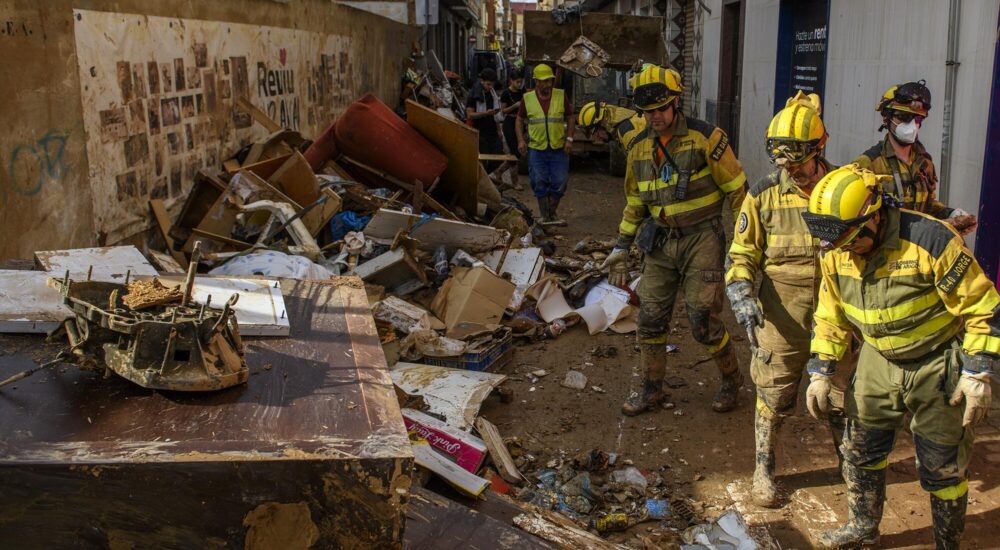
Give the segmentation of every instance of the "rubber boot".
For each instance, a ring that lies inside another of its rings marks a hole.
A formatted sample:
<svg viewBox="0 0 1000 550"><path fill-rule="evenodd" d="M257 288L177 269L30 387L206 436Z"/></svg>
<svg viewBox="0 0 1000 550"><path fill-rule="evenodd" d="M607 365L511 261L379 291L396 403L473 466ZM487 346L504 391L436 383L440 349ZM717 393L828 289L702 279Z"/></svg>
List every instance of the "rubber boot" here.
<svg viewBox="0 0 1000 550"><path fill-rule="evenodd" d="M640 344L641 363L644 371L643 393L628 398L622 406L622 413L628 416L635 416L658 406L666 397L662 388L666 367L666 346L662 344Z"/></svg>
<svg viewBox="0 0 1000 550"><path fill-rule="evenodd" d="M967 493L957 499L953 500L941 499L933 495L930 496L935 541L937 550L959 550L960 542L964 529L968 497Z"/></svg>
<svg viewBox="0 0 1000 550"><path fill-rule="evenodd" d="M728 344L714 356L715 361L722 376L722 381L712 403L712 409L716 412L727 412L733 410L738 403L739 391L743 387L744 379L739 367L733 346Z"/></svg>
<svg viewBox="0 0 1000 550"><path fill-rule="evenodd" d="M557 210L559 204L561 200L561 196L549 195L549 212L550 216L549 223L556 225L563 226L568 225L566 221L558 218Z"/></svg>
<svg viewBox="0 0 1000 550"><path fill-rule="evenodd" d="M544 196L542 197L538 197L537 200L539 208L539 215L540 213L539 221L543 223L550 221L549 196Z"/></svg>
<svg viewBox="0 0 1000 550"><path fill-rule="evenodd" d="M774 450L778 432L783 419L769 410L762 413L761 408L766 406L759 402L755 414L755 439L756 443L755 466L751 496L753 503L759 506L767 508L777 508L779 504L778 491L774 480L775 460Z"/></svg>
<svg viewBox="0 0 1000 550"><path fill-rule="evenodd" d="M822 549L867 548L875 547L879 540L879 527L882 517L886 488L886 469L868 470L857 467L845 460L843 473L848 491L848 522L836 529L822 533L817 539L817 547Z"/></svg>

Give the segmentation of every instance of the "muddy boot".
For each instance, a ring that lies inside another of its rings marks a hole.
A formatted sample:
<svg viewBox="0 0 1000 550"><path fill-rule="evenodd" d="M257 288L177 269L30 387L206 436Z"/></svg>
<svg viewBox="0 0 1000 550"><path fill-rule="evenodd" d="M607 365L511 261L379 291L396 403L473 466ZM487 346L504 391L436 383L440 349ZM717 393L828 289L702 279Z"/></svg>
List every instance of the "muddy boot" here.
<svg viewBox="0 0 1000 550"><path fill-rule="evenodd" d="M734 348L731 344L727 344L714 358L722 377L722 381L712 403L712 409L716 412L727 412L733 410L737 404L740 390L745 382L739 367Z"/></svg>
<svg viewBox="0 0 1000 550"><path fill-rule="evenodd" d="M539 217L538 221L542 223L548 222L550 219L549 198L547 195L542 197L538 197L537 200L539 208Z"/></svg>
<svg viewBox="0 0 1000 550"><path fill-rule="evenodd" d="M824 549L859 548L871 548L877 546L879 539L879 526L882 516L886 487L886 469L870 470L859 468L845 460L843 472L848 491L848 522L839 528L822 533L817 539L817 547Z"/></svg>
<svg viewBox="0 0 1000 550"><path fill-rule="evenodd" d="M930 496L935 541L937 550L959 550L960 542L964 529L968 497L967 493L960 498L953 500L941 499L933 495Z"/></svg>
<svg viewBox="0 0 1000 550"><path fill-rule="evenodd" d="M767 407L759 402L755 415L756 462L751 497L754 504L767 508L777 508L779 504L777 488L774 480L775 460L774 450L778 432L783 419L768 409L763 414L760 407Z"/></svg>
<svg viewBox="0 0 1000 550"><path fill-rule="evenodd" d="M549 195L549 210L550 218L549 223L555 225L564 226L568 225L566 221L558 218L557 209L561 199L561 197L553 195Z"/></svg>
<svg viewBox="0 0 1000 550"><path fill-rule="evenodd" d="M662 344L640 344L641 361L644 372L644 381L642 393L628 398L622 407L622 413L628 416L634 416L656 407L666 398L662 388L666 365L666 347Z"/></svg>

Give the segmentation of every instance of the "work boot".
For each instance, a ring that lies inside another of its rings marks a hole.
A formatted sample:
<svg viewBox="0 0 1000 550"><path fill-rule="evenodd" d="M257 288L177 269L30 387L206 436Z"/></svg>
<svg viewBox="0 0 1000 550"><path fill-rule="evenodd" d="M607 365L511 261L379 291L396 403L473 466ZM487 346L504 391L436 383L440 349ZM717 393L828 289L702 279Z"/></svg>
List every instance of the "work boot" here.
<svg viewBox="0 0 1000 550"><path fill-rule="evenodd" d="M561 200L561 196L549 195L549 214L550 216L549 223L557 225L564 226L568 224L563 220L558 218L557 209L559 204Z"/></svg>
<svg viewBox="0 0 1000 550"><path fill-rule="evenodd" d="M755 466L751 496L753 503L759 506L767 508L777 508L779 504L777 488L774 480L775 460L774 450L778 432L783 419L768 409L763 414L760 407L767 407L759 401L755 414L755 439L756 443Z"/></svg>
<svg viewBox="0 0 1000 550"><path fill-rule="evenodd" d="M968 497L967 493L957 499L952 500L941 499L934 495L930 496L935 541L937 550L959 550L960 542L964 529Z"/></svg>
<svg viewBox="0 0 1000 550"><path fill-rule="evenodd" d="M879 526L882 516L886 487L886 469L870 470L856 467L849 461L845 461L843 472L848 491L848 522L836 529L822 533L817 539L817 547L823 549L862 548L871 548L877 546L879 539Z"/></svg>
<svg viewBox="0 0 1000 550"><path fill-rule="evenodd" d="M712 409L716 412L727 412L733 410L738 403L739 391L743 385L744 379L739 367L733 346L728 344L714 356L715 361L722 376L722 381L712 403Z"/></svg>
<svg viewBox="0 0 1000 550"><path fill-rule="evenodd" d="M622 413L628 416L634 416L654 408L663 402L666 396L663 391L662 386L666 368L666 347L662 344L640 344L641 363L644 373L644 381L642 393L628 398L622 407Z"/></svg>

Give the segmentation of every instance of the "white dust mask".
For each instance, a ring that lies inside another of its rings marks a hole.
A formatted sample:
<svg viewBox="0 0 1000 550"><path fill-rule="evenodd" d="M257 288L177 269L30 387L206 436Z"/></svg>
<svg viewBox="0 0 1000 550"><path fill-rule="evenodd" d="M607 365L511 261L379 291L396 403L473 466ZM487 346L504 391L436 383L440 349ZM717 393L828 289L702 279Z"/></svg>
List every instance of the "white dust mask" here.
<svg viewBox="0 0 1000 550"><path fill-rule="evenodd" d="M919 126L915 120L904 123L897 123L893 131L894 136L902 143L911 144L915 142L918 134Z"/></svg>

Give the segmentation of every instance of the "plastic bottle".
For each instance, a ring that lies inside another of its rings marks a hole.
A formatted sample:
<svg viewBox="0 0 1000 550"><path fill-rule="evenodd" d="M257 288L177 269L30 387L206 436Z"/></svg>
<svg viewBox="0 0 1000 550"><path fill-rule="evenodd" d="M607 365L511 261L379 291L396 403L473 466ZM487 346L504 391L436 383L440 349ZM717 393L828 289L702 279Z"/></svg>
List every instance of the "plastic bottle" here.
<svg viewBox="0 0 1000 550"><path fill-rule="evenodd" d="M433 256L434 268L437 273L437 278L438 282L443 282L448 277L450 270L447 254L447 252L444 245L440 245L435 251Z"/></svg>

